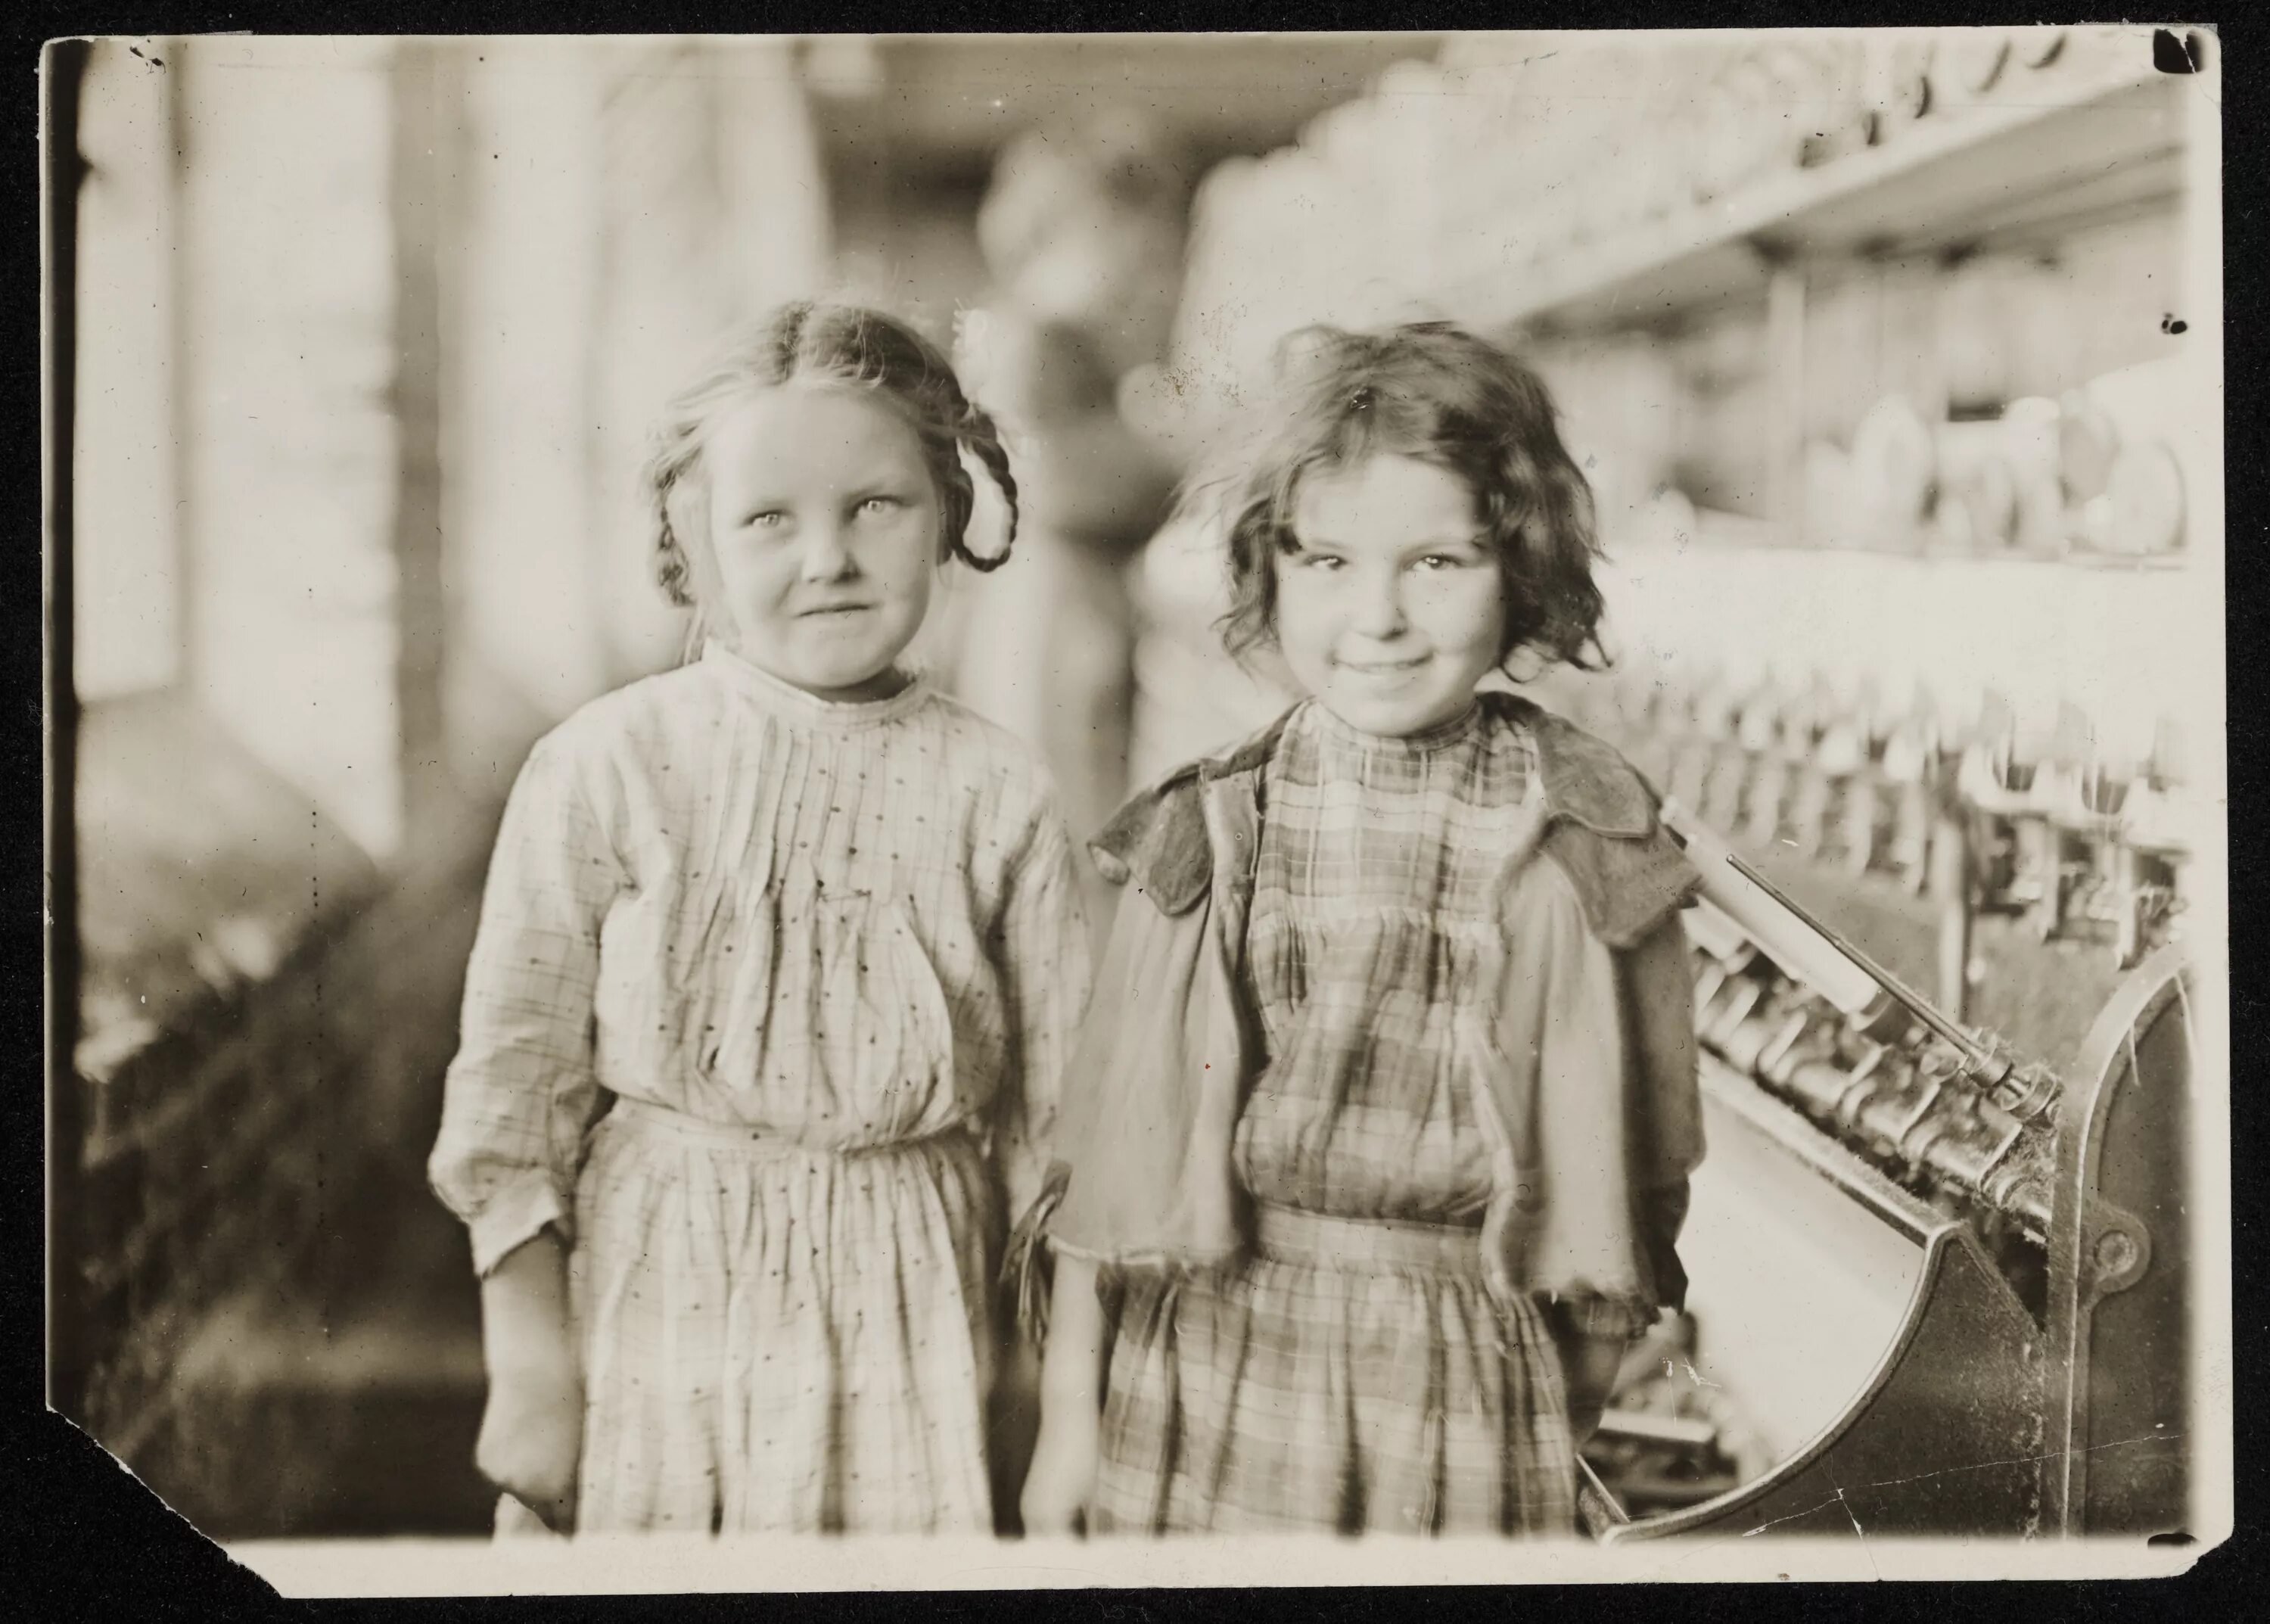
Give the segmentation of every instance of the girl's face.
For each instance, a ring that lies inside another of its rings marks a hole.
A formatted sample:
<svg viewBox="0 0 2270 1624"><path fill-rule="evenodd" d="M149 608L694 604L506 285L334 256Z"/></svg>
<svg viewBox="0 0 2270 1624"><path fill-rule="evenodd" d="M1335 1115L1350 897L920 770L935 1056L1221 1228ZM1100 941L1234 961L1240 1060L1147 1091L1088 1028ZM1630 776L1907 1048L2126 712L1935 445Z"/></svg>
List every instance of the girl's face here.
<svg viewBox="0 0 2270 1624"><path fill-rule="evenodd" d="M708 509L707 557L693 560L698 595L720 637L760 669L824 699L850 701L883 697L901 685L894 663L919 631L927 612L938 552L939 502L915 431L886 406L844 388L790 386L755 392L720 413L702 439Z"/></svg>
<svg viewBox="0 0 2270 1624"><path fill-rule="evenodd" d="M1501 567L1481 532L1473 493L1462 478L1430 463L1403 455L1380 454L1345 467L1315 470L1302 475L1293 509L1299 551L1277 558L1276 632L1287 664L1306 689L1338 717L1363 732L1394 737L1411 735L1454 718L1470 704L1478 683L1498 664L1506 618Z"/></svg>

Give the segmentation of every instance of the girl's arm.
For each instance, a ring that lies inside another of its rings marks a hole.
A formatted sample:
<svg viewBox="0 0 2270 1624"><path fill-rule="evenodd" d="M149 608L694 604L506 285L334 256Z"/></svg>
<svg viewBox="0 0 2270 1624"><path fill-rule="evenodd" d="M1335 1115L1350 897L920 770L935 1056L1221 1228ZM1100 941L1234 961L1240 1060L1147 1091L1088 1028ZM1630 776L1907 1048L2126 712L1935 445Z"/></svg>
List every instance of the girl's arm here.
<svg viewBox="0 0 2270 1624"><path fill-rule="evenodd" d="M1587 1311L1591 1306L1578 1300L1547 1314L1562 1366L1572 1443L1581 1448L1597 1429L1634 1335L1621 1324Z"/></svg>
<svg viewBox="0 0 2270 1624"><path fill-rule="evenodd" d="M1010 1051L989 1112L996 1172L1013 1227L1005 1274L1013 1306L1012 1348L997 1383L999 1393L1013 1405L1030 1405L1038 1396L1035 1335L1048 1304L1034 1300L1047 1278L1040 1237L1062 1188L1061 1170L1052 1168L1053 1138L1065 1073L1089 989L1089 940L1067 834L1054 806L1040 807L1012 868L997 940ZM1061 1427L1035 1442L1061 1452L1065 1433ZM1035 1462L1024 1462L1027 1483L1034 1481Z"/></svg>
<svg viewBox="0 0 2270 1624"><path fill-rule="evenodd" d="M568 1303L566 1246L558 1232L548 1227L501 1259L482 1281L483 1340L490 1392L476 1447L476 1465L484 1476L539 1515L552 1529L564 1532L574 1527L581 1456L583 1392Z"/></svg>
<svg viewBox="0 0 2270 1624"><path fill-rule="evenodd" d="M1092 1260L1062 1254L1055 1258L1049 1331L1041 1378L1042 1419L1034 1459L1020 1502L1026 1533L1037 1537L1068 1535L1082 1530L1098 1459L1109 1328L1098 1287L1098 1271Z"/></svg>
<svg viewBox="0 0 2270 1624"><path fill-rule="evenodd" d="M611 840L587 797L575 763L553 737L538 745L514 787L493 853L477 940L467 970L459 1049L446 1078L441 1125L427 1168L435 1194L469 1228L476 1272L486 1279L514 1251L548 1228L572 1235L574 1190L584 1134L598 1111L593 1021L601 923L625 880Z"/></svg>
<svg viewBox="0 0 2270 1624"><path fill-rule="evenodd" d="M1013 875L1002 924L1002 972L1013 1054L992 1106L995 1152L1012 1220L1032 1211L1045 1190L1052 1163L1052 1141L1064 1077L1091 988L1091 944L1069 840L1052 807L1040 817Z"/></svg>
<svg viewBox="0 0 2270 1624"><path fill-rule="evenodd" d="M1635 1206L1657 1308L1683 1308L1687 1281L1674 1246L1687 1211L1689 1175L1702 1154L1691 966L1684 927L1674 912L1636 945L1615 956L1628 1045ZM1628 1350L1652 1318L1621 1302L1577 1298L1563 1303L1552 1317L1567 1379L1572 1433L1580 1446L1597 1427Z"/></svg>
<svg viewBox="0 0 2270 1624"><path fill-rule="evenodd" d="M1690 1176L1704 1155L1691 953L1684 926L1676 912L1621 957L1621 995L1630 1027L1635 1190L1658 1304L1675 1309L1684 1308L1687 1279L1675 1248L1688 1209Z"/></svg>
<svg viewBox="0 0 2270 1624"><path fill-rule="evenodd" d="M491 1386L476 1457L484 1473L561 1530L572 1524L583 1402L567 1288L567 1252L582 1138L599 1106L591 1025L601 921L624 880L614 850L564 751L547 739L532 753L509 799L492 860L477 943L468 968L460 1049L446 1079L442 1126L428 1165L435 1194L467 1226L482 1287L485 1358Z"/></svg>

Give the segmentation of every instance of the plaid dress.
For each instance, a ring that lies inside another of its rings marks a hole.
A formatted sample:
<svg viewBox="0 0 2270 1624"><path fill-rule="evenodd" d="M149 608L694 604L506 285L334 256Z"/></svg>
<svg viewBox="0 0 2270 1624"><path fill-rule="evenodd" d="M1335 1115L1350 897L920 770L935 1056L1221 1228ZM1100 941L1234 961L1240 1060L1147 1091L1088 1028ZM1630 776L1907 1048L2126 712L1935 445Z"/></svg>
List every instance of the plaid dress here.
<svg viewBox="0 0 2270 1624"><path fill-rule="evenodd" d="M587 1531L991 1532L986 1409L999 1339L994 1289L1005 1200L1022 1207L1041 1184L1065 1054L1086 992L1087 945L1068 842L1040 771L1007 736L918 684L875 704L826 705L714 646L704 659L587 706L536 747L515 790L495 851L431 1175L440 1198L465 1221L483 1273L549 1223L573 1237L570 1279L587 1390L578 1527Z"/></svg>
<svg viewBox="0 0 2270 1624"><path fill-rule="evenodd" d="M1574 1465L1559 1358L1535 1304L1494 1305L1473 1243L1491 1192L1491 1149L1476 1098L1495 1050L1486 1024L1502 962L1498 862L1525 813L1532 769L1527 737L1479 708L1428 734L1399 740L1362 736L1312 702L1293 714L1262 776L1263 824L1248 931L1247 976L1267 1061L1250 1089L1235 1138L1235 1171L1260 1214L1261 1242L1251 1257L1220 1271L1127 1277L1112 1361L1093 1520L1100 1531L1559 1533L1573 1527Z"/></svg>

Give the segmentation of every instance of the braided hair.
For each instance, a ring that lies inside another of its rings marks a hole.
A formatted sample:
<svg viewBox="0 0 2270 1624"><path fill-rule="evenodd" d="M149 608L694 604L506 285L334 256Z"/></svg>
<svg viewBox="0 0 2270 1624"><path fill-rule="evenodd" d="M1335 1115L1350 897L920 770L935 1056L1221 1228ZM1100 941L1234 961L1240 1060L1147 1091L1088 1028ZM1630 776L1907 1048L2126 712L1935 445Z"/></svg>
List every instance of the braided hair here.
<svg viewBox="0 0 2270 1624"><path fill-rule="evenodd" d="M968 398L946 355L913 329L890 316L857 306L803 300L781 306L728 343L698 380L672 398L663 415L642 480L649 505L657 580L674 605L696 609L689 560L673 509L701 464L705 428L723 407L751 391L804 381L827 382L872 391L886 398L916 434L941 505L940 562L957 559L979 572L990 572L1005 562L1017 533L1019 493L1005 445L992 419ZM965 448L984 469L1005 500L1008 538L997 553L978 554L967 545L976 492L960 456Z"/></svg>

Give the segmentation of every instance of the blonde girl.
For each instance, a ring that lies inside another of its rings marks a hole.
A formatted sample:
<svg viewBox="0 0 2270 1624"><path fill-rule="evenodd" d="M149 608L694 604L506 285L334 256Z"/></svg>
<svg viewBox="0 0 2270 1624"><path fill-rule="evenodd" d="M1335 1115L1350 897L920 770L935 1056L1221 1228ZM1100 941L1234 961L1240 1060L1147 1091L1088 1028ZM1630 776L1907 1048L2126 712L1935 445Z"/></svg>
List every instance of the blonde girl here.
<svg viewBox="0 0 2270 1624"><path fill-rule="evenodd" d="M649 474L660 583L705 629L698 659L590 703L537 745L513 792L494 855L431 1179L468 1229L482 1288L490 1392L477 1453L485 1474L557 1530L991 1531L986 1409L998 1361L994 1293L1005 1202L1027 1203L1040 1183L1062 1063L1086 987L1085 938L1067 839L1043 775L1020 745L904 669L944 562L992 567L968 546L974 458L1006 498L1013 538L1016 487L998 437L936 348L901 323L859 308L798 302L773 313L671 406Z"/></svg>

